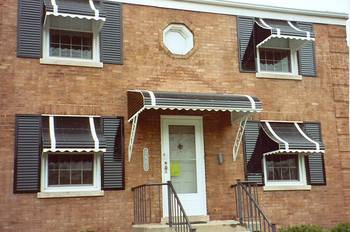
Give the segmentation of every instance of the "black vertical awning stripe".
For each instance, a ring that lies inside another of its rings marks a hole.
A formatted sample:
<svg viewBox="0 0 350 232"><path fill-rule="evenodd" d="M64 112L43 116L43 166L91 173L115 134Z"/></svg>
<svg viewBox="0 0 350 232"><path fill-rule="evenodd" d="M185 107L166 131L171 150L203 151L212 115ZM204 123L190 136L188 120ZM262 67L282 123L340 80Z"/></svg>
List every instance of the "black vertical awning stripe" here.
<svg viewBox="0 0 350 232"><path fill-rule="evenodd" d="M191 110L207 110L239 112L258 112L262 111L262 103L258 98L246 95L224 94L202 93L189 93L167 92L155 92L144 90L130 90L128 93L128 114L130 119L140 111L144 109L176 109L180 110L184 109Z"/></svg>

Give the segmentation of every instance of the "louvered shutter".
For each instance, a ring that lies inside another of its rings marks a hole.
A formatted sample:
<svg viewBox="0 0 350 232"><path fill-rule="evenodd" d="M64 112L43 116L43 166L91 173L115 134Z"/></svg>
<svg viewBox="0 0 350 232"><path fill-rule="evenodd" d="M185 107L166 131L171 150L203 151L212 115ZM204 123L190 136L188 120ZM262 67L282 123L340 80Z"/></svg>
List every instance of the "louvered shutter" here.
<svg viewBox="0 0 350 232"><path fill-rule="evenodd" d="M103 117L103 133L106 144L106 151L103 156L102 173L102 181L103 189L108 190L120 190L124 189L124 141L123 118L121 117Z"/></svg>
<svg viewBox="0 0 350 232"><path fill-rule="evenodd" d="M307 76L316 77L317 73L316 72L316 63L315 50L315 46L313 41L308 41L299 51L299 58L298 56L299 62L299 73L303 76ZM313 23L299 22L297 24L300 29L309 31L313 31Z"/></svg>
<svg viewBox="0 0 350 232"><path fill-rule="evenodd" d="M15 157L14 188L14 193L36 192L40 191L40 169L41 125L41 116L24 116L18 115L16 117L16 121L15 140L16 144L15 149Z"/></svg>
<svg viewBox="0 0 350 232"><path fill-rule="evenodd" d="M306 164L307 174L308 184L315 185L326 185L326 177L324 159L324 154L318 153L317 154L313 154L306 156ZM319 123L305 123L304 125L304 129L308 136L316 141L320 142L322 141L321 132L321 128Z"/></svg>
<svg viewBox="0 0 350 232"><path fill-rule="evenodd" d="M123 45L122 12L122 4L114 2L107 1L103 1L102 4L103 9L106 15L106 21L103 26L101 32L101 62L105 63L114 64L123 64Z"/></svg>
<svg viewBox="0 0 350 232"><path fill-rule="evenodd" d="M17 57L34 58L41 58L42 52L42 48L41 44L42 40L42 35L43 1L41 0L18 0L18 7L17 30Z"/></svg>
<svg viewBox="0 0 350 232"><path fill-rule="evenodd" d="M263 159L262 154L256 154L255 153L256 147L260 132L260 123L258 122L252 121L248 121L245 128L243 140L244 142L244 154L245 170L246 180L256 182L260 184L263 184L263 179L262 157ZM254 165L251 164L251 162L254 162ZM257 157L253 157L256 156L257 155ZM252 160L255 159L254 161Z"/></svg>
<svg viewBox="0 0 350 232"><path fill-rule="evenodd" d="M254 18L250 17L246 17L238 16L237 19L237 29L238 39L239 51L240 71L247 72L254 72L256 71L255 64L255 44L253 44L253 49L251 49L247 50L250 41L252 43L251 39L255 22ZM250 52L252 54L246 54L246 52ZM251 62L248 62L249 59ZM247 61L249 64L246 64Z"/></svg>

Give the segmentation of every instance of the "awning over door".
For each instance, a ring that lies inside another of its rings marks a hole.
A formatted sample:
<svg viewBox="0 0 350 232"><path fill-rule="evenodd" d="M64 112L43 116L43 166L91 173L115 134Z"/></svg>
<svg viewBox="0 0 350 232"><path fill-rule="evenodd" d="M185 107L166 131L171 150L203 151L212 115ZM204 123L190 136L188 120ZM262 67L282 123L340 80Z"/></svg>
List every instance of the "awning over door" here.
<svg viewBox="0 0 350 232"><path fill-rule="evenodd" d="M262 111L262 104L258 98L252 96L246 95L231 94L193 93L160 92L155 92L144 90L130 90L128 93L128 113L129 121L144 110L151 109L189 110L210 111L225 111L241 113L253 113Z"/></svg>
<svg viewBox="0 0 350 232"><path fill-rule="evenodd" d="M262 102L257 98L249 95L229 94L197 93L160 92L156 92L145 90L130 90L127 92L128 104L128 114L129 122L132 122L132 126L128 151L129 155L129 162L131 159L138 118L139 114L145 110L153 109L172 110L212 111L226 111L231 112L231 117L233 121L240 119L241 123L234 143L233 154L234 160L236 158L246 121L249 114L260 112L262 111Z"/></svg>
<svg viewBox="0 0 350 232"><path fill-rule="evenodd" d="M44 0L45 11L46 16L50 15L57 16L76 18L80 19L84 19L100 21L105 21L105 15L100 6L100 2L91 0Z"/></svg>
<svg viewBox="0 0 350 232"><path fill-rule="evenodd" d="M79 117L57 116L44 116L42 122L42 130L43 152L106 152L106 146L105 141L103 137L100 117Z"/></svg>
<svg viewBox="0 0 350 232"><path fill-rule="evenodd" d="M325 153L325 147L322 141L317 141L311 138L307 135L303 129L303 124L296 122L274 122L264 121L260 123L265 134L270 138L272 142L277 144L277 149L265 153L265 155L275 154L282 153L303 153L307 154L318 153Z"/></svg>
<svg viewBox="0 0 350 232"><path fill-rule="evenodd" d="M271 47L275 47L278 42L276 44L276 40L286 39L289 40L290 47L297 50L303 46L305 42L315 40L315 36L313 32L300 29L294 22L281 20L267 19L258 18L255 22L258 27L256 32L257 40L257 47L263 47L261 46Z"/></svg>

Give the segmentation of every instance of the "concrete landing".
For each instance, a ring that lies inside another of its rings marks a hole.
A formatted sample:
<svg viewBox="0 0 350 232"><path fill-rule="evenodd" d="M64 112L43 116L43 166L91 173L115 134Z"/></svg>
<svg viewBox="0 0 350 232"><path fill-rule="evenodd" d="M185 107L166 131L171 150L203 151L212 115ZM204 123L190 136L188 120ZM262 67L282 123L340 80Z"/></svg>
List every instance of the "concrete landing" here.
<svg viewBox="0 0 350 232"><path fill-rule="evenodd" d="M220 220L216 221L209 221L204 223L192 224L193 228L195 228L197 232L249 232L246 228L239 225L239 222L232 220ZM175 230L168 227L168 225L162 224L148 224L146 225L134 225L133 228L133 232L174 232Z"/></svg>

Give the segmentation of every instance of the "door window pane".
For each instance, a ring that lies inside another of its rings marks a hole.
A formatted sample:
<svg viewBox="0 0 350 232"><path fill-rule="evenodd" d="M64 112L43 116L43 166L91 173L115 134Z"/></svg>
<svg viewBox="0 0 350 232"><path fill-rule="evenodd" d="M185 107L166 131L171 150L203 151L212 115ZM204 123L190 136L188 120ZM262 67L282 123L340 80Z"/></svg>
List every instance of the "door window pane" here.
<svg viewBox="0 0 350 232"><path fill-rule="evenodd" d="M170 168L171 180L177 193L197 193L197 176L196 157L195 128L194 126L178 125L170 125L169 128L170 159Z"/></svg>

